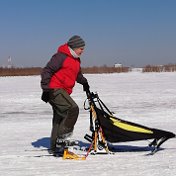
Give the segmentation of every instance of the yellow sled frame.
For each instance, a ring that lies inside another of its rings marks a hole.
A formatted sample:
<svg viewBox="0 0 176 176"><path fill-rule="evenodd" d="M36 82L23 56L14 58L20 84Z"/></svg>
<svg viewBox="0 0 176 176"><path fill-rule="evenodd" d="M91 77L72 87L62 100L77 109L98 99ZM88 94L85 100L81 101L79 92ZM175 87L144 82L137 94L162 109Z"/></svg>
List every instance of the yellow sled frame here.
<svg viewBox="0 0 176 176"><path fill-rule="evenodd" d="M95 131L93 137L94 140L92 141L93 143L93 147L92 147L95 153L97 152L97 150L98 142L101 141L101 143L102 143L107 154L110 153L107 143L103 134L102 128L101 127L97 128L95 124L95 129L94 129ZM90 111L91 111L94 122L97 120L97 115L96 113L93 105L90 106Z"/></svg>

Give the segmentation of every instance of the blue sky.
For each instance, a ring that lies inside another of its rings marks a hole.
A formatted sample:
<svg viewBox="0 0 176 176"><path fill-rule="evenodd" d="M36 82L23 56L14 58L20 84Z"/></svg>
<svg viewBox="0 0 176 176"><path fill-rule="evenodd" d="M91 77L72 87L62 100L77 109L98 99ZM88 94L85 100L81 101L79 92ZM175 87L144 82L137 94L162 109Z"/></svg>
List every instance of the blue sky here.
<svg viewBox="0 0 176 176"><path fill-rule="evenodd" d="M11 56L12 60L14 66L44 66L56 51L58 46L66 42L71 36L76 34L81 36L86 41L86 48L81 58L83 67L90 66L101 66L103 65L112 66L116 63L121 63L126 66L143 66L149 64L163 64L176 63L176 0L92 0L88 1L78 0L0 0L0 66L7 64L8 57Z"/></svg>

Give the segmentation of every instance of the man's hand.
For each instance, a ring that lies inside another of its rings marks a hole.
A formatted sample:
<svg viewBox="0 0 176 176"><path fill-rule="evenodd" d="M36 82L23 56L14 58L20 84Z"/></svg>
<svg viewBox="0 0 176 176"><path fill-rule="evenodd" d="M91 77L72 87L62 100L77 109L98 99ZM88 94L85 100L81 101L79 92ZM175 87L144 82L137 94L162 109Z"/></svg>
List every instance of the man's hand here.
<svg viewBox="0 0 176 176"><path fill-rule="evenodd" d="M90 86L89 86L88 82L87 82L83 84L83 90L85 91L89 91Z"/></svg>
<svg viewBox="0 0 176 176"><path fill-rule="evenodd" d="M49 91L43 91L41 98L43 101L47 103L49 100Z"/></svg>

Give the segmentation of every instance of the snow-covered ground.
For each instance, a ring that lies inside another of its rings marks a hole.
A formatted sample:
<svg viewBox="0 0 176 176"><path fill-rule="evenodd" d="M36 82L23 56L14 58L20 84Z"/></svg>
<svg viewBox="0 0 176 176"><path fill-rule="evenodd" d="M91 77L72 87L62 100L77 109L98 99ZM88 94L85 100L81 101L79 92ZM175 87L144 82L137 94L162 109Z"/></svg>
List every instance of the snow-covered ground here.
<svg viewBox="0 0 176 176"><path fill-rule="evenodd" d="M51 128L52 116L52 111L50 105L45 103L40 100L41 93L40 84L40 76L30 76L28 77L0 77L0 144L0 175L5 176L35 176L40 175L44 176L67 175L77 176L88 175L108 175L131 176L174 176L176 172L176 142L175 138L167 141L161 146L164 149L152 156L145 156L149 151L143 150L144 147L147 146L149 141L142 141L113 144L121 150L114 155L91 155L84 161L61 160L63 158L45 157L33 157L34 155L47 154L47 151L41 151L39 150L49 148L49 140ZM170 131L176 133L176 73L149 73L131 72L133 73L109 74L99 74L85 75L89 81L91 91L97 92L102 100L117 117L144 125ZM86 97L85 92L82 91L82 85L76 84L72 96L80 108L80 114L74 130L73 139L77 139L83 142L87 143L84 139L84 135L89 132L89 113L83 109L83 104ZM139 147L139 150L133 151L134 147Z"/></svg>

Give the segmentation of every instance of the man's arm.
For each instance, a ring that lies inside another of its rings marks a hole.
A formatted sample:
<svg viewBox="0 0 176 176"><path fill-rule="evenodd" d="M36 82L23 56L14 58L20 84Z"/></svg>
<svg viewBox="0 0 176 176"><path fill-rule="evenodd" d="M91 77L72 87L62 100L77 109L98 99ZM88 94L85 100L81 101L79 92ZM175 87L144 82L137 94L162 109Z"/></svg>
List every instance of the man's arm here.
<svg viewBox="0 0 176 176"><path fill-rule="evenodd" d="M83 75L81 71L81 68L78 74L77 79L76 81L81 84L84 85L82 84L89 82L87 80Z"/></svg>
<svg viewBox="0 0 176 176"><path fill-rule="evenodd" d="M56 54L52 56L52 57L45 67L43 69L41 75L41 88L46 91L49 90L49 86L50 80L53 74L59 70L61 68L66 57L66 55L60 53L56 53Z"/></svg>
<svg viewBox="0 0 176 176"><path fill-rule="evenodd" d="M81 68L80 70L77 77L77 82L83 85L83 90L87 92L87 90L88 92L90 87L87 80L83 75L81 72Z"/></svg>

